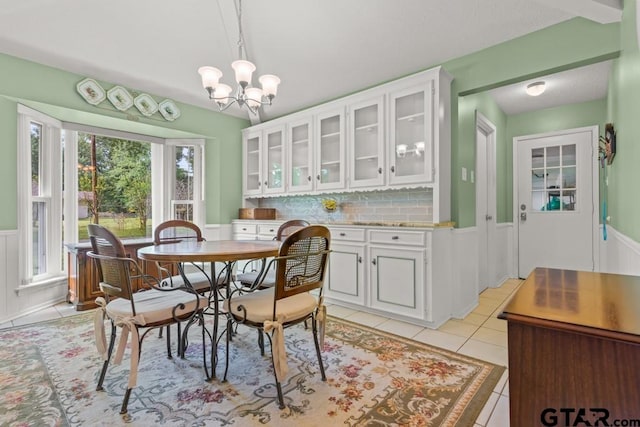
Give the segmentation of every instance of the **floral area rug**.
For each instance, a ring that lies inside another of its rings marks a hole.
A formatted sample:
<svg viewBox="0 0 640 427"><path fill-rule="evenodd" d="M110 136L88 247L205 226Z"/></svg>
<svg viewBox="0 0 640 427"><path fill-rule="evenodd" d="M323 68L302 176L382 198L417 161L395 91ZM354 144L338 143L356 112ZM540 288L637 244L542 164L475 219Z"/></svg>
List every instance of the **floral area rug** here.
<svg viewBox="0 0 640 427"><path fill-rule="evenodd" d="M268 346L264 357L259 354L256 331L240 327L230 346L231 355L227 383L217 380L205 381L202 363L202 341L199 328L191 328L190 343L185 359L166 357L166 340L153 330L143 342L137 387L133 390L126 415L120 415L119 410L127 383L129 367L128 350L121 366L110 365L102 392L95 391L101 363L95 347L91 313L0 331L0 426L109 426L122 425L145 426L327 426L331 425L360 426L472 426L505 368L334 318L328 318L323 358L327 377L326 383L321 380L311 332L300 325L285 330L289 374L283 386L286 409L279 410ZM222 376L223 367L218 366L218 377Z"/></svg>

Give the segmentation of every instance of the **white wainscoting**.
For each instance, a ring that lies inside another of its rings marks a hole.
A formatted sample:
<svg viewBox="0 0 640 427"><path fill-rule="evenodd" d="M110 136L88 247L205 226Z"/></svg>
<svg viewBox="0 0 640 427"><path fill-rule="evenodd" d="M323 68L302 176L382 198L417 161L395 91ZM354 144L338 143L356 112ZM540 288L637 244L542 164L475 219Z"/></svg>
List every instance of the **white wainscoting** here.
<svg viewBox="0 0 640 427"><path fill-rule="evenodd" d="M613 227L607 225L607 241L603 240L603 228L600 224L599 236L600 254L600 271L605 272L640 276L640 244L632 239L614 229Z"/></svg>
<svg viewBox="0 0 640 427"><path fill-rule="evenodd" d="M67 286L66 281L61 284L22 290L19 295L16 291L19 283L18 260L18 230L0 230L0 324L65 300L67 293Z"/></svg>
<svg viewBox="0 0 640 427"><path fill-rule="evenodd" d="M516 259L514 245L513 232L514 228L513 223L498 223L496 226L496 238L494 250L496 257L496 263L493 270L495 274L493 283L489 286L494 287L499 287L506 279L517 277Z"/></svg>
<svg viewBox="0 0 640 427"><path fill-rule="evenodd" d="M463 318L474 309L478 304L478 245L477 241L478 235L476 226L467 228L457 229L453 230L452 272L451 276L452 284L452 311L451 315L456 318Z"/></svg>
<svg viewBox="0 0 640 427"><path fill-rule="evenodd" d="M207 240L232 240L232 229L231 224L206 224L203 230L202 229L203 237Z"/></svg>

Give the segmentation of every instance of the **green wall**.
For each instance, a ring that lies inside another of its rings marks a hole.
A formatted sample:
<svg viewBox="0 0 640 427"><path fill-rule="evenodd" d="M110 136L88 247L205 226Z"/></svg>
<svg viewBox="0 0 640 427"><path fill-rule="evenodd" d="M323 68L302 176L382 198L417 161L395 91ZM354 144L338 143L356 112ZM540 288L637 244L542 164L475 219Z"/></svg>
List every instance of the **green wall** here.
<svg viewBox="0 0 640 427"><path fill-rule="evenodd" d="M227 116L205 109L178 103L183 115L173 123L141 117L136 122L128 121L126 114L109 108L100 108L89 105L76 93L75 86L82 76L0 54L0 68L4 77L0 82L0 122L0 144L8 155L0 161L5 179L0 184L0 198L16 203L15 161L16 121L15 104L19 101L34 106L55 106L73 118L58 117L70 121L92 120L97 127L102 122L108 127L135 132L141 126L168 137L186 133L207 138L206 194L208 223L227 223L237 215L237 209L241 204L241 130L249 125L248 121ZM441 64L454 78L452 86L452 219L460 228L475 225L475 188L470 182L461 182L460 168L475 169L475 139L469 136L470 111L481 108L486 116L499 122L500 118L491 117L492 109L480 93L488 89L620 56L620 32L622 27L625 50L629 49L631 32L635 37L635 19L630 21L625 10L625 19L622 24L603 25L576 18L519 38ZM626 219L622 212L638 203L624 200L628 185L621 184L639 173L626 166L634 158L628 135L640 132L631 118L637 109L632 99L640 93L638 49L633 41L633 51L622 53L613 82L620 95L611 101L614 105L607 107L611 118L619 115L617 126L626 161L621 151L612 169L610 191L613 224L622 231L638 239L638 231L630 232L637 220ZM511 217L511 160L508 139L497 143L507 150L498 150L498 221L509 221ZM0 212L0 229L16 228L15 208L10 212ZM457 98L476 94L480 96L472 104L458 106ZM103 84L108 88L117 82Z"/></svg>
<svg viewBox="0 0 640 427"><path fill-rule="evenodd" d="M505 143L505 137L507 122L507 117L486 91L459 98L458 107L458 121L459 135L458 139L459 155L459 167L453 174L461 180L461 168L465 167L468 171L476 171L476 111L481 113L496 126L496 145L497 187L496 191L497 213L497 222L506 222L504 203L506 203L504 185L507 179L504 175L506 158ZM469 178L467 181L460 181L457 200L465 201L464 206L471 204L473 209L460 210L458 218L460 226L474 225L476 221L475 216L476 191L475 185Z"/></svg>
<svg viewBox="0 0 640 427"><path fill-rule="evenodd" d="M497 87L617 57L620 49L620 24L601 25L581 18L575 18L568 21L442 64L445 69L453 75L452 97L452 219L461 228L475 225L475 191L470 183L461 181L461 168L475 164L475 157L469 158L470 148L474 145L466 135L469 131L464 129L468 126L468 112L459 112L457 96L464 97ZM501 154L497 165L498 189L498 221L509 221L511 217L511 185L512 179L511 158L507 153Z"/></svg>
<svg viewBox="0 0 640 427"><path fill-rule="evenodd" d="M610 81L608 102L607 121L613 123L617 134L617 153L611 166L607 168L609 186L607 193L608 213L610 217L610 224L622 233L640 243L640 77L640 55L636 34L636 1L624 1L625 6L621 28L621 54L619 59L615 61Z"/></svg>
<svg viewBox="0 0 640 427"><path fill-rule="evenodd" d="M0 161L4 176L0 184L0 199L12 202L6 204L15 208L0 212L0 229L13 229L17 228L16 159L17 121L16 104L20 102L63 120L162 137L182 138L187 137L206 138L205 198L207 206L206 223L228 223L237 216L237 208L241 206L241 130L249 125L248 120L231 117L210 110L176 102L182 116L173 122L167 122L159 118L149 118L139 115L134 117L109 106L104 102L98 106L89 105L76 91L76 84L85 77L58 69L0 54L0 69L3 77L0 81L0 146L5 154ZM108 89L118 83L99 82L104 88ZM157 95L156 100L162 100L163 96Z"/></svg>

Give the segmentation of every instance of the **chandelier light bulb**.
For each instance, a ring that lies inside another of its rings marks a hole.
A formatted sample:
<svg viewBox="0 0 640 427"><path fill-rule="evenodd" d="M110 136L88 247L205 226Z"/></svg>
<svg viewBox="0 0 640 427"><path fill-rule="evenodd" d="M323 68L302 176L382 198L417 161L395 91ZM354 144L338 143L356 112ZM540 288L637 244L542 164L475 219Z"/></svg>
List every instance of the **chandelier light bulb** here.
<svg viewBox="0 0 640 427"><path fill-rule="evenodd" d="M531 96L538 96L542 94L545 90L546 89L546 85L544 81L538 81L527 85L526 89L526 93Z"/></svg>
<svg viewBox="0 0 640 427"><path fill-rule="evenodd" d="M251 82L252 74L256 69L255 65L249 61L243 60L235 60L231 65L235 72L236 82L242 86L242 87L246 87Z"/></svg>
<svg viewBox="0 0 640 427"><path fill-rule="evenodd" d="M260 107L262 103L262 97L263 91L259 88L250 87L252 88L247 88L245 92L246 96L246 102L249 107L254 110Z"/></svg>
<svg viewBox="0 0 640 427"><path fill-rule="evenodd" d="M276 96L277 92L277 88L281 81L277 76L273 75L262 75L259 79L262 89L264 96L272 98Z"/></svg>
<svg viewBox="0 0 640 427"><path fill-rule="evenodd" d="M222 76L222 72L218 69L214 67L208 66L203 66L198 69L198 72L201 76L202 80L202 84L205 89L210 88L214 89L217 87L219 80Z"/></svg>
<svg viewBox="0 0 640 427"><path fill-rule="evenodd" d="M214 99L220 107L227 105L229 101L230 95L232 91L231 87L225 84L218 84L215 90Z"/></svg>

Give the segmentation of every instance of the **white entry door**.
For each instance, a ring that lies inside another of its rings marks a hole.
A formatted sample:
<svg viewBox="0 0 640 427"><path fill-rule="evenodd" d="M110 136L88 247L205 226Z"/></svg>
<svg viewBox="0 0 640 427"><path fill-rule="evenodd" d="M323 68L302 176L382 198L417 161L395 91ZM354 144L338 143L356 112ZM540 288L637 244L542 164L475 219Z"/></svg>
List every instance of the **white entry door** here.
<svg viewBox="0 0 640 427"><path fill-rule="evenodd" d="M593 271L596 267L596 260L598 212L597 159L598 127L574 129L548 134L514 138L514 163L517 168L515 172L514 221L517 225L518 245L518 264L519 276L524 278L536 267L546 267Z"/></svg>

